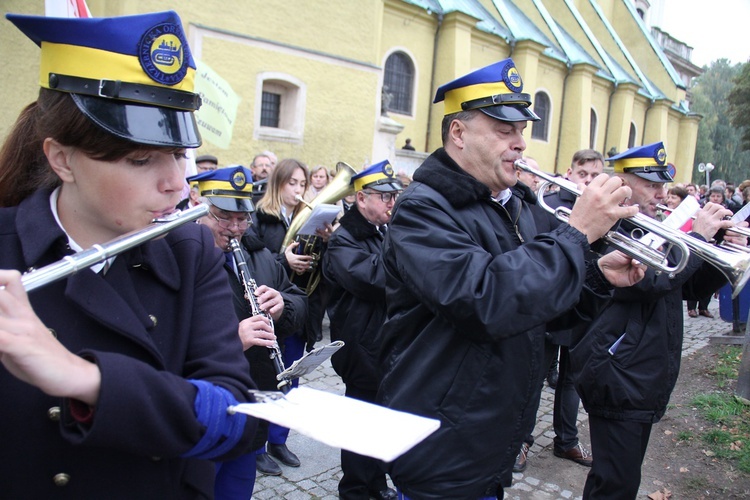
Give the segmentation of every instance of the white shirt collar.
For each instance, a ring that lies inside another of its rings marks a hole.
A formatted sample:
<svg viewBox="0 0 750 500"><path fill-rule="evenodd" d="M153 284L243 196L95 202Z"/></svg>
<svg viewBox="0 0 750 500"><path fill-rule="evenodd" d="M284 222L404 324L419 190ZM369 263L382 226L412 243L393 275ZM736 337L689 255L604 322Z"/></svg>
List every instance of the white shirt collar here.
<svg viewBox="0 0 750 500"><path fill-rule="evenodd" d="M57 208L57 204L61 187L57 187L50 195L50 208L57 224L65 233L68 240L68 244L71 249L76 252L80 252L84 250L79 244L75 242L62 225ZM98 273L107 265L108 269L112 264L116 257L111 257L111 258L91 266L89 267L94 273Z"/></svg>

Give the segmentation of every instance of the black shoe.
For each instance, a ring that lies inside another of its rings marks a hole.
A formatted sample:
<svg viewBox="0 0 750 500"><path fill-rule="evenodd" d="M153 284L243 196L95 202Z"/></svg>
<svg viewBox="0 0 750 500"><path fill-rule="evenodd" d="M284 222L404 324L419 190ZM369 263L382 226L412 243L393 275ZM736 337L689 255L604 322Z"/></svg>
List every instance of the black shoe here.
<svg viewBox="0 0 750 500"><path fill-rule="evenodd" d="M526 469L527 465L527 458L529 449L529 445L524 442L521 447L519 454L518 454L512 470L515 472L522 472Z"/></svg>
<svg viewBox="0 0 750 500"><path fill-rule="evenodd" d="M554 363L550 369L547 375L546 379L549 387L553 389L556 389L559 377L559 373L557 367L557 363Z"/></svg>
<svg viewBox="0 0 750 500"><path fill-rule="evenodd" d="M274 461L269 457L267 453L256 455L256 470L261 473L266 475L273 476L279 476L282 472L280 466Z"/></svg>
<svg viewBox="0 0 750 500"><path fill-rule="evenodd" d="M397 500L398 496L396 491L390 488L385 489L375 493L370 493L370 496L376 500Z"/></svg>
<svg viewBox="0 0 750 500"><path fill-rule="evenodd" d="M274 444L268 443L267 447L267 451L269 455L278 460L283 464L292 467L300 467L300 461L296 455L290 451L285 444Z"/></svg>

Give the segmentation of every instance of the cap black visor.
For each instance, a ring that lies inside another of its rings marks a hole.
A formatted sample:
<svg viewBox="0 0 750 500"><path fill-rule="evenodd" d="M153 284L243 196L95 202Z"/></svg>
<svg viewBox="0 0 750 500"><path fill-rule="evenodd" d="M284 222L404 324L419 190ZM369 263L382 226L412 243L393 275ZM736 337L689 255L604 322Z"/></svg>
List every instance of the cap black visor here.
<svg viewBox="0 0 750 500"><path fill-rule="evenodd" d="M488 106L479 108L475 108L487 115L496 119L508 122L533 121L539 121L540 119L529 107L515 104L503 104L505 105Z"/></svg>
<svg viewBox="0 0 750 500"><path fill-rule="evenodd" d="M387 192L402 191L404 188L402 183L398 179L388 180L390 181L383 180L363 186L363 189L369 189L380 192Z"/></svg>
<svg viewBox="0 0 750 500"><path fill-rule="evenodd" d="M649 171L651 172L627 170L628 172L647 180L653 182L661 182L659 183L673 182L673 178L671 176L668 171Z"/></svg>
<svg viewBox="0 0 750 500"><path fill-rule="evenodd" d="M170 108L160 107L78 94L71 94L74 101L82 113L103 129L120 138L140 144L159 147L195 148L201 145L202 141L193 112Z"/></svg>
<svg viewBox="0 0 750 500"><path fill-rule="evenodd" d="M248 213L256 211L252 200L248 198L215 197L207 197L208 201L214 206L222 210L230 212L246 212Z"/></svg>

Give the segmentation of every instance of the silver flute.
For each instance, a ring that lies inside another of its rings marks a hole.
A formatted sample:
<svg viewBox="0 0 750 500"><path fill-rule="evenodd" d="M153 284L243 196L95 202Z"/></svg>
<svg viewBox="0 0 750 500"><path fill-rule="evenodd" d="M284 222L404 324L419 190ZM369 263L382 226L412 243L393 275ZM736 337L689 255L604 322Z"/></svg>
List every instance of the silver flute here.
<svg viewBox="0 0 750 500"><path fill-rule="evenodd" d="M271 315L260 308L255 292L257 291L257 284L250 274L245 257L238 239L232 238L229 242L229 246L239 273L240 280L244 290L244 295L251 308L251 314L254 316L261 315L269 320L273 332L274 324ZM285 370L281 352L278 343L274 342L273 346L267 347L270 351L269 356L273 363L276 374L279 381L277 388L284 394L288 393L291 389L291 382L286 378L278 378Z"/></svg>
<svg viewBox="0 0 750 500"><path fill-rule="evenodd" d="M117 255L129 249L166 234L172 230L186 223L194 221L208 214L208 205L201 204L187 210L176 212L164 218L155 219L145 228L127 233L105 243L94 245L90 248L64 257L58 261L43 267L29 271L22 276L22 282L24 289L28 292L67 277L79 271L90 267Z"/></svg>

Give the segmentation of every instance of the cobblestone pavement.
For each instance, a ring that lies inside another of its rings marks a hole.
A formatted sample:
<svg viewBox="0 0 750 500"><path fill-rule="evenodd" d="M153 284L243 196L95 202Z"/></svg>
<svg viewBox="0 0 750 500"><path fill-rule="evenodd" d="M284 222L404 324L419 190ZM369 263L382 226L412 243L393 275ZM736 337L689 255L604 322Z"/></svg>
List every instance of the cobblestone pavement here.
<svg viewBox="0 0 750 500"><path fill-rule="evenodd" d="M528 466L525 472L514 474L513 486L505 491L505 500L579 500L588 469L575 463L554 457L552 450L553 429L552 418L554 391L545 385L542 394L534 432L535 442L529 453ZM337 485L341 475L339 450L320 443L292 431L287 444L299 457L302 465L296 469L282 465L282 476L264 476L258 473L253 499L285 499L298 500L317 499L338 500ZM685 313L685 328L683 346L683 357L691 354L707 345L712 336L731 335L732 324L719 319L719 301L713 300L709 308L716 318L690 318ZM337 394L343 395L345 387L331 367L330 362L326 362L300 382L309 387ZM582 443L588 447L587 414L580 408L578 421ZM327 341L327 319L324 323L324 333ZM641 491L638 497L643 498L650 492Z"/></svg>

